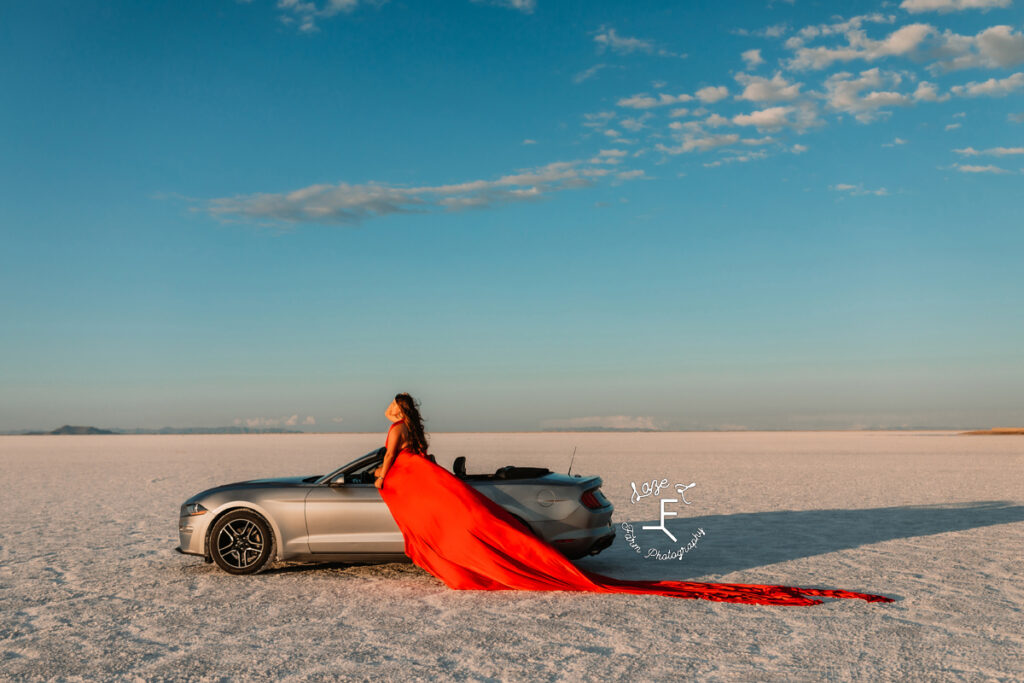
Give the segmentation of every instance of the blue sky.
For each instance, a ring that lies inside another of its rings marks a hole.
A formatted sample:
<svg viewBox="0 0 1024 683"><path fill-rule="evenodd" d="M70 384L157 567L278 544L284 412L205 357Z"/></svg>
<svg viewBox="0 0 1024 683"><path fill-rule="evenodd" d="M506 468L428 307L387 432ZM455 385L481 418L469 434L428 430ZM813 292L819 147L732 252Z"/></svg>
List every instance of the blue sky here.
<svg viewBox="0 0 1024 683"><path fill-rule="evenodd" d="M89 2L8 3L0 22L0 181L0 330L0 431L77 424L117 427L252 425L354 432L384 429L383 409L398 390L418 396L432 430L528 430L558 427L726 428L986 427L1024 424L1024 278L1021 267L1024 172L1024 12L1019 0L909 0L889 2L831 2L631 3L538 0L415 2Z"/></svg>

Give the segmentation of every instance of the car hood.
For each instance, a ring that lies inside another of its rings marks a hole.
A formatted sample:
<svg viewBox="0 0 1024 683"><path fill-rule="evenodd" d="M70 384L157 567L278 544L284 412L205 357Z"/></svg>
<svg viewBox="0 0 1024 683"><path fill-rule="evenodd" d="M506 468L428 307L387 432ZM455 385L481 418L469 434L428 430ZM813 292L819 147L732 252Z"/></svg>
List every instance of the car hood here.
<svg viewBox="0 0 1024 683"><path fill-rule="evenodd" d="M257 479L235 482L210 488L193 495L187 502L196 502L207 496L212 494L234 490L276 488L289 488L310 485L323 475L311 475L309 476L299 476Z"/></svg>

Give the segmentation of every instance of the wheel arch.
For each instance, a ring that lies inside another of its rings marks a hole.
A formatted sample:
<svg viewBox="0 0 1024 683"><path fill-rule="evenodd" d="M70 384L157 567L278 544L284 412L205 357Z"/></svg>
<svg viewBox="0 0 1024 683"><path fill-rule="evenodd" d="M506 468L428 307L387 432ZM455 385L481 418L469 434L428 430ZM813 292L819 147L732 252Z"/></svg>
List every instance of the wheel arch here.
<svg viewBox="0 0 1024 683"><path fill-rule="evenodd" d="M282 553L280 540L281 532L273 518L260 506L248 501L234 501L224 504L215 510L211 519L207 526L203 547L204 551L204 557L209 560L213 560L210 548L210 536L218 520L227 514L241 510L252 512L259 516L267 525L271 531L273 548L272 553L273 559L280 562Z"/></svg>

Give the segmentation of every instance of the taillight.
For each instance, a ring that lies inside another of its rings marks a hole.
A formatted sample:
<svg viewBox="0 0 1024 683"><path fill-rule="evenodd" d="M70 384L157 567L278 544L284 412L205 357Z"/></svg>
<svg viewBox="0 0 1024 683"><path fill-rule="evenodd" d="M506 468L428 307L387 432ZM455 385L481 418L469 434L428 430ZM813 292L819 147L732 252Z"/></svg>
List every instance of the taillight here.
<svg viewBox="0 0 1024 683"><path fill-rule="evenodd" d="M600 491L600 487L596 487L587 490L582 494L580 500L583 505L590 509L598 509L606 506L608 502Z"/></svg>

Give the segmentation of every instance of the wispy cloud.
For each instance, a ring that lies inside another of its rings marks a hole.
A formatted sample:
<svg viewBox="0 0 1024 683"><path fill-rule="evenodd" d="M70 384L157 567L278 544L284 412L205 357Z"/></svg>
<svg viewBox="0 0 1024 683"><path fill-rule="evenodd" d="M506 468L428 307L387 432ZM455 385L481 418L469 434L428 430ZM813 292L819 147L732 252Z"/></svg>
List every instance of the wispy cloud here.
<svg viewBox="0 0 1024 683"><path fill-rule="evenodd" d="M656 96L650 96L645 93L641 93L625 98L619 99L616 104L621 107L640 109L647 109L676 104L693 100L693 96L686 94L671 95L666 93L660 93Z"/></svg>
<svg viewBox="0 0 1024 683"><path fill-rule="evenodd" d="M758 29L752 29L738 28L733 30L732 33L743 36L749 36L767 38L777 38L783 36L788 30L788 25L784 23L779 23Z"/></svg>
<svg viewBox="0 0 1024 683"><path fill-rule="evenodd" d="M670 146L659 143L655 146L657 150L666 154L675 155L693 152L705 152L716 148L739 143L740 135L735 133L725 134L708 134L700 131L698 132L689 132L684 134L678 145Z"/></svg>
<svg viewBox="0 0 1024 683"><path fill-rule="evenodd" d="M471 0L477 4L486 4L516 10L528 14L532 13L536 7L536 0Z"/></svg>
<svg viewBox="0 0 1024 683"><path fill-rule="evenodd" d="M342 13L351 13L360 4L360 0L325 0L321 2L314 0L278 0L276 7L284 13L280 17L282 22L288 25L295 25L299 31L310 33L318 30L316 23L319 19L329 18ZM368 3L364 1L362 4L382 5L387 0L379 0Z"/></svg>
<svg viewBox="0 0 1024 683"><path fill-rule="evenodd" d="M1012 4L1012 0L903 0L899 7L910 13L917 13L933 11L942 13L972 9L980 9L985 10L993 8L1003 8L1008 7Z"/></svg>
<svg viewBox="0 0 1024 683"><path fill-rule="evenodd" d="M608 65L603 63L598 63L583 71L576 74L573 78L573 82L578 84L586 81L594 77L602 70L608 67Z"/></svg>
<svg viewBox="0 0 1024 683"><path fill-rule="evenodd" d="M848 44L836 47L819 46L813 47L805 47L800 38L787 40L787 46L795 48L794 57L787 61L787 67L793 70L818 70L826 68L837 62L846 62L854 60L873 61L888 57L901 56L912 53L931 35L935 33L935 28L927 24L912 24L899 28L880 40L873 40L866 37L865 31L859 28L850 28L844 32ZM824 34L814 32L814 36Z"/></svg>
<svg viewBox="0 0 1024 683"><path fill-rule="evenodd" d="M951 167L963 173L982 173L1001 174L1012 173L1008 170L994 165L981 165L959 164L954 163Z"/></svg>
<svg viewBox="0 0 1024 683"><path fill-rule="evenodd" d="M642 53L668 57L685 57L685 55L677 54L666 49L658 46L652 40L626 36L619 34L613 27L602 26L595 32L593 40L597 44L599 52L611 51L620 54Z"/></svg>
<svg viewBox="0 0 1024 683"><path fill-rule="evenodd" d="M738 100L746 100L754 102L764 102L787 101L801 97L800 89L803 83L791 83L778 72L770 79L741 72L736 74L735 78L744 88L743 92L734 97Z"/></svg>
<svg viewBox="0 0 1024 683"><path fill-rule="evenodd" d="M867 189L861 184L837 184L832 186L828 189L846 194L854 196L868 195L881 196L885 196L889 195L887 188Z"/></svg>
<svg viewBox="0 0 1024 683"><path fill-rule="evenodd" d="M654 418L645 416L635 416L617 415L615 416L594 416L571 418L542 420L541 427L547 429L611 429L634 430L655 430L659 429Z"/></svg>
<svg viewBox="0 0 1024 683"><path fill-rule="evenodd" d="M983 82L970 82L964 85L953 86L950 90L954 95L965 97L975 97L982 96L1001 97L1024 87L1024 72L1019 72L1002 79L991 78Z"/></svg>
<svg viewBox="0 0 1024 683"><path fill-rule="evenodd" d="M953 150L954 152L963 156L1001 156L1024 155L1024 147L996 147L983 150L978 150L970 147Z"/></svg>
<svg viewBox="0 0 1024 683"><path fill-rule="evenodd" d="M455 184L433 186L405 187L377 183L357 184L318 184L283 193L260 193L208 200L205 208L211 215L226 220L276 221L291 223L357 224L369 218L401 213L419 213L437 210L457 211L465 209L490 207L498 204L536 200L549 193L591 186L596 179L610 172L589 162L571 161L556 163L503 176L494 180L478 180Z"/></svg>
<svg viewBox="0 0 1024 683"><path fill-rule="evenodd" d="M307 426L312 426L316 424L316 419L312 416L307 416L301 419L299 414L293 414L289 416L270 417L234 418L233 423L237 426L244 426L250 429L261 429L272 428L295 427L300 425Z"/></svg>

